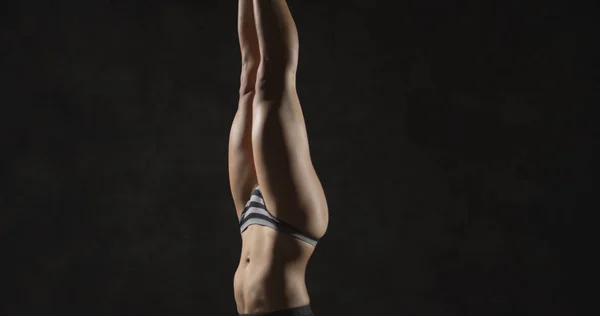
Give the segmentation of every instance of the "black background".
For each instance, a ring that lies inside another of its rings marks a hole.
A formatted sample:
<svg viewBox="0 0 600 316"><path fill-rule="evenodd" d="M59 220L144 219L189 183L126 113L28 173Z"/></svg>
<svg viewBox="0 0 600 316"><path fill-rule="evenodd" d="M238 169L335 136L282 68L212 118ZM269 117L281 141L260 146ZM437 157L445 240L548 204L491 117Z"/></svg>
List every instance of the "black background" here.
<svg viewBox="0 0 600 316"><path fill-rule="evenodd" d="M591 176L585 172L592 160L592 118L586 111L599 99L588 63L598 53L591 41L594 25L590 9L548 1L536 6L522 1L485 2L465 1L295 1L289 1L300 35L299 93L304 109L314 163L326 191L330 210L330 227L309 264L307 282L315 315L558 315L564 312L565 290L562 254L575 198L584 205L583 192L591 192ZM226 153L229 129L236 109L240 62L236 31L237 1L92 1L17 1L2 3L0 76L1 204L2 261L0 314L7 315L236 315L232 284L240 249L240 236L228 185Z"/></svg>

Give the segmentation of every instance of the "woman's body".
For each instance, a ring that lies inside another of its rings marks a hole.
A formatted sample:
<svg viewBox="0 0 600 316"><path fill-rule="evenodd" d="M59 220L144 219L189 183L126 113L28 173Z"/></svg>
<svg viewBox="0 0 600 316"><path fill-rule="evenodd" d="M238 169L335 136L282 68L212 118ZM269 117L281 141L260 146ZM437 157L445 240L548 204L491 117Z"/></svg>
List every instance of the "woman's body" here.
<svg viewBox="0 0 600 316"><path fill-rule="evenodd" d="M229 146L229 169L231 190L242 232L242 247L240 263L234 277L234 292L239 314L272 312L309 305L310 301L305 284L305 274L307 263L313 252L315 243L325 233L328 223L328 211L324 193L311 161L304 119L296 91L295 80L298 57L298 41L296 28L285 0L239 0L238 29L242 59L241 83L238 110L232 125Z"/></svg>

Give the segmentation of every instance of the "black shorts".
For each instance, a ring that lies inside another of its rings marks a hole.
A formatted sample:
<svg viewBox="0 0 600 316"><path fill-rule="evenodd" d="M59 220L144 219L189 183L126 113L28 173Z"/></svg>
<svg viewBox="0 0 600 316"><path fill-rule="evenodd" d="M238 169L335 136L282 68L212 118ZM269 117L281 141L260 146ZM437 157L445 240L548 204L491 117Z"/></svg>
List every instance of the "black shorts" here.
<svg viewBox="0 0 600 316"><path fill-rule="evenodd" d="M238 314L241 316L314 316L310 307L310 305L306 305L304 306L303 306L292 308L281 310L265 313L251 314Z"/></svg>

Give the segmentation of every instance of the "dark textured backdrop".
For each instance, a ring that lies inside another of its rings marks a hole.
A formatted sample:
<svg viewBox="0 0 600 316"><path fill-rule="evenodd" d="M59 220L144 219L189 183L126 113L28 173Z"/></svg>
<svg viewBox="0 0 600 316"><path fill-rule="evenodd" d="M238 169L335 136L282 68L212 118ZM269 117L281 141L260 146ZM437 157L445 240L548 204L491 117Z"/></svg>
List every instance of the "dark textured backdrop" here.
<svg viewBox="0 0 600 316"><path fill-rule="evenodd" d="M583 111L599 96L585 62L598 53L588 42L592 19L582 9L575 20L572 9L550 1L536 8L515 0L498 4L364 1L289 1L300 32L301 50L298 86L306 117L314 162L326 190L331 212L331 226L308 267L307 282L316 315L559 315L565 290L561 288L561 251L573 201L578 192L591 190L589 175L582 173L591 161L591 117ZM229 129L236 107L240 65L236 29L236 0L224 1L123 1L3 2L0 39L1 241L0 314L8 316L35 315L236 315L231 283L240 251L240 236L228 186L226 153Z"/></svg>

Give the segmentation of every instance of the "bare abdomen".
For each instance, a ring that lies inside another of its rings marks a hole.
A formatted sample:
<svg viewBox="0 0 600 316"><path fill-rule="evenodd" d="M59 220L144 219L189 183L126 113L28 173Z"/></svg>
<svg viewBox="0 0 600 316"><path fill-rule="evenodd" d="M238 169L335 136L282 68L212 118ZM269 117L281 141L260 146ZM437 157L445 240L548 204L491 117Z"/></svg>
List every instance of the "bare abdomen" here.
<svg viewBox="0 0 600 316"><path fill-rule="evenodd" d="M234 276L234 293L239 313L261 313L309 304L310 300L306 289L305 278L306 265L314 247L307 245L301 245L302 242L273 230L265 227L255 225L248 228L243 236L242 254L238 268Z"/></svg>

